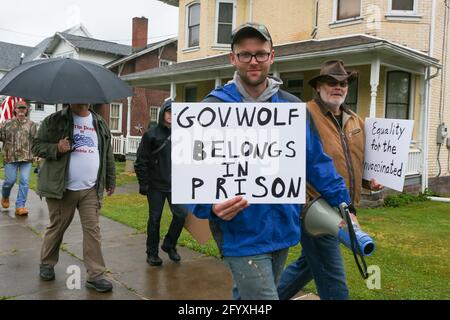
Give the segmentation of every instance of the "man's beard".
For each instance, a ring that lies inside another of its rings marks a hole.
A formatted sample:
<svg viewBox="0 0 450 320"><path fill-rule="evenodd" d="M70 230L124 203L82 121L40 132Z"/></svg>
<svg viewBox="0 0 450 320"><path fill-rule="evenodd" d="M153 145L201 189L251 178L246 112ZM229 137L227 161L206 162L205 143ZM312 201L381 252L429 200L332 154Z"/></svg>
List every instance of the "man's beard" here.
<svg viewBox="0 0 450 320"><path fill-rule="evenodd" d="M267 73L261 73L261 76L258 78L254 80L252 80L248 77L247 76L245 71L242 75L242 73L239 73L240 78L246 85L253 86L257 86L265 82L267 78Z"/></svg>
<svg viewBox="0 0 450 320"><path fill-rule="evenodd" d="M331 99L328 99L327 95L324 91L324 93L321 92L320 95L321 99L323 102L331 107L332 107L336 108L341 106L345 101L345 98L347 97L341 97L338 99L333 99L331 102Z"/></svg>

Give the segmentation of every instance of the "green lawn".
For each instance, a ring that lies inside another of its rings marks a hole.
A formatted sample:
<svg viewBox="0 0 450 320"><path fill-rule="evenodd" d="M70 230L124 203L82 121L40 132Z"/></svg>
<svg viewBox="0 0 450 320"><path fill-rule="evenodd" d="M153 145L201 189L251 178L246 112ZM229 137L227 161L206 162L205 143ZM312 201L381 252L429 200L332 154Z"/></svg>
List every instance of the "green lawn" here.
<svg viewBox="0 0 450 320"><path fill-rule="evenodd" d="M135 174L133 173L128 173L124 171L125 167L125 162L117 162L119 161L115 162L116 168L116 186L121 186L127 184L133 183L137 183L137 179ZM33 166L30 179L30 188L34 190L37 190L37 178L38 174L34 173L35 163L33 163ZM4 168L3 165L0 169L0 179L4 180ZM0 159L0 163L3 163L3 160L1 156Z"/></svg>
<svg viewBox="0 0 450 320"><path fill-rule="evenodd" d="M346 248L342 248L351 296L352 299L450 299L450 259L449 255L450 241L450 203L425 202L412 204L399 208L362 209L358 211L358 218L364 230L374 238L377 247L373 256L366 259L367 265L378 265L381 270L381 290L369 290L361 277L351 254ZM115 195L104 200L103 215L133 227L145 233L148 213L146 198L136 194ZM204 246L198 245L185 230L184 230L179 241L181 245L209 255L218 256L218 251L213 241ZM164 235L167 231L171 216L166 205L161 224L161 234ZM300 245L290 249L288 262L292 261L299 256ZM314 284L310 284L305 290L315 292Z"/></svg>

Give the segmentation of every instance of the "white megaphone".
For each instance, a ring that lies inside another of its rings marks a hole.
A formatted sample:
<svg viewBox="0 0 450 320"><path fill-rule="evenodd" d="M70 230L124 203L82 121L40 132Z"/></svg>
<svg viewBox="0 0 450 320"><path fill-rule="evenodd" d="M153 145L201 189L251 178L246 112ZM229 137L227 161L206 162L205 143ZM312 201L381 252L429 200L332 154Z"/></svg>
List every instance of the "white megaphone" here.
<svg viewBox="0 0 450 320"><path fill-rule="evenodd" d="M351 250L356 249L356 253L361 256L370 256L373 252L375 248L375 244L371 237L362 231L356 224L352 223L352 225L349 229L346 219L344 210L348 210L345 203L340 205L341 214L330 206L324 199L319 197L310 203L303 211L302 217L303 229L309 234L314 237L317 237L325 235L331 235L336 237L342 243ZM349 216L347 221L351 220Z"/></svg>

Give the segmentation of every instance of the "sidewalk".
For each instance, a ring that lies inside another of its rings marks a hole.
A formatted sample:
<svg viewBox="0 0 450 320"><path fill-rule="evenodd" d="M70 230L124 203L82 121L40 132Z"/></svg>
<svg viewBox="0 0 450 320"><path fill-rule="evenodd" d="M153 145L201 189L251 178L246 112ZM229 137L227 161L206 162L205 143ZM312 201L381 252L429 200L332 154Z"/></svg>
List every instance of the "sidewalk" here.
<svg viewBox="0 0 450 320"><path fill-rule="evenodd" d="M65 234L59 262L55 268L56 280L49 282L41 281L38 274L40 249L43 234L48 222L48 213L45 200L41 201L34 191L30 190L27 203L30 213L28 217L17 217L14 213L14 201L17 190L16 186L12 192L10 209L1 209L0 218L0 298L23 299L134 299L187 299L192 300L215 299L230 299L232 282L230 273L221 261L182 247L178 249L182 259L181 263L173 263L163 251L160 256L163 260L163 267L151 267L146 263L145 244L146 236L129 227L104 217L100 218L103 253L108 271L108 278L113 281L114 289L111 293L101 294L84 287L86 273L82 260L82 233L78 213ZM70 265L80 266L81 272L81 289L68 290L66 281L70 275L65 272ZM307 295L301 299L317 299L312 295Z"/></svg>

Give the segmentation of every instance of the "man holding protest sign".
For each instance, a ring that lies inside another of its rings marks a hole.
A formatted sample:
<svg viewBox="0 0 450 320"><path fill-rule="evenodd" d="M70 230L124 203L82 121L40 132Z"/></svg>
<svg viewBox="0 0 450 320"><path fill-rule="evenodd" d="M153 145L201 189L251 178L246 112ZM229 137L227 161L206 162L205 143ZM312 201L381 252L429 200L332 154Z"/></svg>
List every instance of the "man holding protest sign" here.
<svg viewBox="0 0 450 320"><path fill-rule="evenodd" d="M337 171L343 177L350 192L352 203L350 207L352 218L357 223L355 206L359 203L362 186L372 190L379 190L383 187L373 179L369 182L363 179L363 164L365 144L364 122L358 115L346 107L344 103L348 92L348 85L357 78L356 72L347 72L342 61L338 60L324 62L321 68L320 74L309 81L316 93L315 98L307 103L307 108L317 129L323 144L324 151L333 159ZM302 253L298 260L289 265L283 273L278 287L279 299L290 299L310 281L314 278L321 299L348 299L348 289L346 283L345 273L338 240L332 236L312 237L302 230L301 235ZM317 198L321 194L311 186L307 186L307 195L310 200Z"/></svg>
<svg viewBox="0 0 450 320"><path fill-rule="evenodd" d="M299 215L302 206L297 203L289 204L250 204L241 195L213 205L200 204L190 205L191 211L200 218L209 219L212 232L226 264L232 273L234 282L233 297L245 299L279 299L276 286L284 266L289 247L298 244L300 237ZM265 26L252 23L247 23L237 28L232 34L230 60L236 69L234 78L230 83L211 92L203 102L269 102L273 103L286 102L301 102L297 97L279 89L282 81L267 76L274 59L274 53L271 36ZM308 116L306 127L306 175L309 183L315 187L332 206L337 206L343 202L350 203L349 195L342 178L335 170L331 159L324 153L319 139Z"/></svg>

